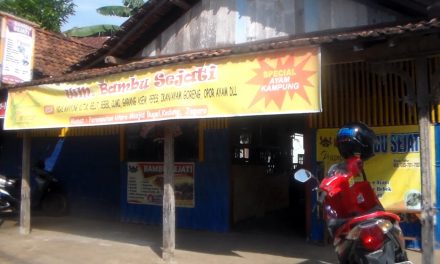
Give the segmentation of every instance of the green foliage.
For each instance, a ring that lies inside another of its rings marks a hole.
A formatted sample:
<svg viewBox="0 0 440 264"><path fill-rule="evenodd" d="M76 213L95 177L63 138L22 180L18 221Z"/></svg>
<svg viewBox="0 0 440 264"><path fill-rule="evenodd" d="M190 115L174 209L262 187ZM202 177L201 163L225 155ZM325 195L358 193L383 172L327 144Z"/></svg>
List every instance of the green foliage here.
<svg viewBox="0 0 440 264"><path fill-rule="evenodd" d="M97 12L102 15L108 16L129 17L137 12L138 9L144 4L144 0L124 0L123 2L123 6L104 6L97 9Z"/></svg>
<svg viewBox="0 0 440 264"><path fill-rule="evenodd" d="M111 35L120 28L119 26L106 24L101 24L103 25L97 25L85 27L75 27L71 29L64 32L63 33L71 37L82 37L103 36L109 36Z"/></svg>
<svg viewBox="0 0 440 264"><path fill-rule="evenodd" d="M105 7L101 7L96 10L99 14L106 16L112 16L125 17L129 17L130 15L131 10L127 7L123 6L103 6Z"/></svg>
<svg viewBox="0 0 440 264"><path fill-rule="evenodd" d="M142 6L145 2L142 0L124 0L123 3L123 5L133 10L137 9Z"/></svg>
<svg viewBox="0 0 440 264"><path fill-rule="evenodd" d="M144 0L122 0L123 6L105 6L101 7L96 10L99 14L103 15L108 16L129 17L137 12L140 7L144 4ZM120 27L115 25L93 25L95 26L90 26L70 29L70 30L64 32L67 36L78 37L101 36L110 36Z"/></svg>
<svg viewBox="0 0 440 264"><path fill-rule="evenodd" d="M51 31L60 32L61 25L67 22L68 17L75 13L73 0L0 0L0 10L25 19L29 20L38 24L43 28Z"/></svg>

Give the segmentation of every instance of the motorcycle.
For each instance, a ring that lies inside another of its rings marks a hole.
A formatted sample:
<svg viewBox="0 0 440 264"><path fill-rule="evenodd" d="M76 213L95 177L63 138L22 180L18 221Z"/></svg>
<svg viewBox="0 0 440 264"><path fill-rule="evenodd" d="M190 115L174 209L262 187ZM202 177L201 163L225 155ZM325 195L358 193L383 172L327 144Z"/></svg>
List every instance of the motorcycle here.
<svg viewBox="0 0 440 264"><path fill-rule="evenodd" d="M294 175L295 180L303 183L313 179L318 183L314 190L317 194L317 202L322 208L324 217L330 235L333 239L333 245L340 263L401 263L410 264L405 251L403 235L399 225L400 219L398 215L385 211L366 177L364 170L362 169L363 180L356 182L354 176L347 172L346 167L356 161L347 161L334 165L330 168L326 177L320 182L311 172L300 168ZM317 210L315 205L313 211Z"/></svg>
<svg viewBox="0 0 440 264"><path fill-rule="evenodd" d="M57 179L49 172L39 166L35 166L32 170L35 174L35 188L31 188L31 208L34 210L41 210L45 215L52 216L62 216L67 214L68 208L67 196L59 184ZM0 174L0 217L10 216L16 214L20 211L21 185L21 181ZM4 221L0 218L0 224Z"/></svg>

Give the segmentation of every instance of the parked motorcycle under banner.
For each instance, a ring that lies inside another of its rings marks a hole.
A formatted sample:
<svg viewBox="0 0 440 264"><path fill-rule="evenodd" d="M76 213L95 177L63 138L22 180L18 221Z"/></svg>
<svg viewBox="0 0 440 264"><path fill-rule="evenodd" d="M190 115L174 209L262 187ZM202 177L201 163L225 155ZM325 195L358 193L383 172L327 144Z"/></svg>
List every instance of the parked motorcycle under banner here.
<svg viewBox="0 0 440 264"><path fill-rule="evenodd" d="M316 181L316 185L312 190L316 192L317 198L317 202L322 209L319 209L315 205L313 210L323 210L324 218L327 224L328 231L333 240L333 244L340 263L370 263L374 264L395 263L412 264L408 260L404 246L403 234L399 226L400 217L395 214L385 211L369 183L364 176L364 181L354 182L353 176L342 173L338 170L330 169L329 174L320 182L309 170L301 169L294 173L294 179L302 183L312 180ZM347 206L352 207L347 210Z"/></svg>
<svg viewBox="0 0 440 264"><path fill-rule="evenodd" d="M39 211L48 216L62 216L67 214L68 210L68 203L66 194L59 184L57 179L49 172L36 165L32 170L35 175L35 185L31 192L31 207L33 211ZM4 217L8 217L16 215L20 212L21 188L21 181L18 179L0 175L0 224L2 224Z"/></svg>

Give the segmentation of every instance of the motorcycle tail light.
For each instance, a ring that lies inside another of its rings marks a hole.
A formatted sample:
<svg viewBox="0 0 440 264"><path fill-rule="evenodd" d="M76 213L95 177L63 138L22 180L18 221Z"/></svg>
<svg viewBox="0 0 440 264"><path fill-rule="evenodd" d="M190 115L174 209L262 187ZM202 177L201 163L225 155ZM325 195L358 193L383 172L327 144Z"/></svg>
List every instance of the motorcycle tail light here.
<svg viewBox="0 0 440 264"><path fill-rule="evenodd" d="M370 251L375 251L379 249L383 246L385 235L393 226L391 222L385 219L375 219L377 220L362 223L353 228L347 235L347 239L354 240L360 240L364 248Z"/></svg>
<svg viewBox="0 0 440 264"><path fill-rule="evenodd" d="M360 229L359 237L365 249L369 250L370 251L375 251L379 249L383 246L384 240L384 235L383 231L379 226L375 225Z"/></svg>

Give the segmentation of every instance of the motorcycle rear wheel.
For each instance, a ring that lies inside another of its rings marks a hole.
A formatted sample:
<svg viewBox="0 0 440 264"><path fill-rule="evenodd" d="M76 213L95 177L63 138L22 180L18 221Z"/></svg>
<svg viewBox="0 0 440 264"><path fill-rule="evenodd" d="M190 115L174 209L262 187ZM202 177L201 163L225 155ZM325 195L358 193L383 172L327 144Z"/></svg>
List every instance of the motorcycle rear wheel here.
<svg viewBox="0 0 440 264"><path fill-rule="evenodd" d="M11 204L9 202L2 199L0 199L0 211L9 210L11 208Z"/></svg>

